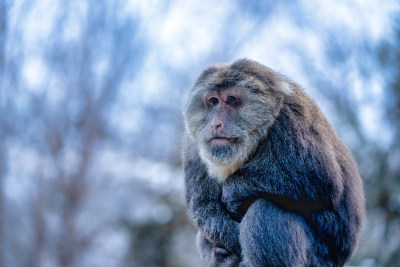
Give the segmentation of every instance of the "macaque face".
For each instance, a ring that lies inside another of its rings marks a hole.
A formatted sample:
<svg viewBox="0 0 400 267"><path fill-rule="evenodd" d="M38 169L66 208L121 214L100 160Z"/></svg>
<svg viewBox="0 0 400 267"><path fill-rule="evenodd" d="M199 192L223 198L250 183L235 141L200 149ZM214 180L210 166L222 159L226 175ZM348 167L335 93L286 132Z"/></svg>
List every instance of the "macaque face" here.
<svg viewBox="0 0 400 267"><path fill-rule="evenodd" d="M201 76L191 92L184 114L186 131L197 146L201 159L207 165L209 174L223 180L243 165L256 149L261 138L266 136L267 131L280 107L281 101L274 92L275 89L268 87L256 77L245 74L230 73L223 67L207 71Z"/></svg>
<svg viewBox="0 0 400 267"><path fill-rule="evenodd" d="M239 110L243 103L244 99L242 92L237 89L229 89L231 88L218 91L214 90L206 91L203 96L203 102L207 116L206 123L202 131L203 139L203 143L206 149L208 155L211 160L217 163L227 163L235 161L235 156L240 150L240 146L244 144L245 134L240 126L240 114Z"/></svg>

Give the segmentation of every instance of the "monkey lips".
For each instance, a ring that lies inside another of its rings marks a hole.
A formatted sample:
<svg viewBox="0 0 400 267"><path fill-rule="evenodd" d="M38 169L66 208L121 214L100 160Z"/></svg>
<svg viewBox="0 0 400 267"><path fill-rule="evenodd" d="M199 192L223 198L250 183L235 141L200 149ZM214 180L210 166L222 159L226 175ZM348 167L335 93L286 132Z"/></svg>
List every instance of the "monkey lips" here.
<svg viewBox="0 0 400 267"><path fill-rule="evenodd" d="M235 139L235 138L218 137L215 137L210 140L210 141L212 145L218 146L222 146L229 145L236 140Z"/></svg>

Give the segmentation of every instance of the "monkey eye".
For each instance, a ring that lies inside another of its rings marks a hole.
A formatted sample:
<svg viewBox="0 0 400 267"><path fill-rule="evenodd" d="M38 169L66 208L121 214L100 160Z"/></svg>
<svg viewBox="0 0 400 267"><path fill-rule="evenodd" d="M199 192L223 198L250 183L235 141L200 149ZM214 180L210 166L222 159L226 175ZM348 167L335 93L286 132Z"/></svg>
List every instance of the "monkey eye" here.
<svg viewBox="0 0 400 267"><path fill-rule="evenodd" d="M209 99L209 103L213 105L215 105L219 103L219 102L218 98L214 97L212 97Z"/></svg>
<svg viewBox="0 0 400 267"><path fill-rule="evenodd" d="M236 97L232 96L228 96L226 102L229 106L230 105L236 102Z"/></svg>

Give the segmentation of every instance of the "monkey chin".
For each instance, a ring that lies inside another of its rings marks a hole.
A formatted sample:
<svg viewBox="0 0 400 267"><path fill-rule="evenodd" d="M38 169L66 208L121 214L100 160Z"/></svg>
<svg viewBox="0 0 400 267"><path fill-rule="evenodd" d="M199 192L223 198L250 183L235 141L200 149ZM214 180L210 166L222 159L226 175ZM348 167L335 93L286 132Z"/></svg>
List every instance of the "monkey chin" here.
<svg viewBox="0 0 400 267"><path fill-rule="evenodd" d="M241 150L241 146L232 147L232 145L226 145L220 146L210 145L207 147L204 145L200 147L199 152L201 158L204 163L206 163L208 174L212 177L217 179L218 181L223 182L232 174L240 168L244 163L246 158L241 156L247 154Z"/></svg>

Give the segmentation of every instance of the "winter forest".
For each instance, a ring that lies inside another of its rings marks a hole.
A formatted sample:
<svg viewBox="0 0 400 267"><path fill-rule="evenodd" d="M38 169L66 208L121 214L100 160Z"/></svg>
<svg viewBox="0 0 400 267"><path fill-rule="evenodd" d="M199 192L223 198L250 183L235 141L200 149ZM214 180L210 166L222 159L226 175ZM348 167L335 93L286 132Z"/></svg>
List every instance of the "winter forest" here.
<svg viewBox="0 0 400 267"><path fill-rule="evenodd" d="M256 60L285 75L301 85L316 101L330 121L338 135L351 150L356 158L364 184L367 208L367 217L359 247L350 265L365 266L400 266L400 2L395 0L319 1L313 0L277 1L233 0L211 1L70 0L0 0L0 267L49 266L73 267L86 266L202 266L195 245L195 230L187 216L184 203L181 141L183 130L182 112L188 92L203 69L211 64L245 58Z"/></svg>

